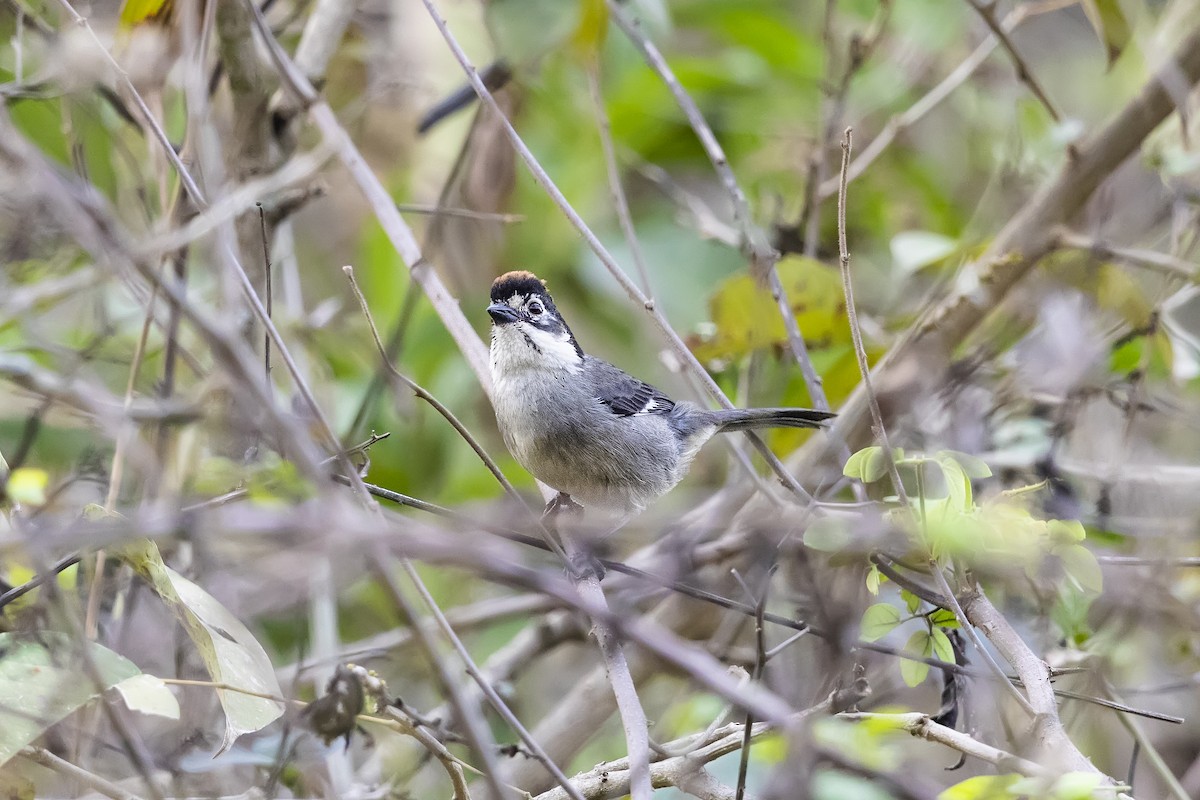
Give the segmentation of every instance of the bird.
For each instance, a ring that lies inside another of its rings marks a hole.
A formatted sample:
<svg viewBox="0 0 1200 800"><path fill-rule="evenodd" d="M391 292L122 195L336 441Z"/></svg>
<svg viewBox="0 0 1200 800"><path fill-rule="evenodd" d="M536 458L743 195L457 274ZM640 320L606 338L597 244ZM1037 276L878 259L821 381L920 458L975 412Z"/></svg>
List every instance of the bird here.
<svg viewBox="0 0 1200 800"><path fill-rule="evenodd" d="M673 401L667 394L602 359L585 353L552 299L545 282L529 271L517 270L500 275L492 282L487 313L491 319L490 365L496 421L506 445L518 464L558 493L546 506L546 516L583 509L627 522L681 482L701 446L715 434L774 427L820 428L834 413L806 408L705 409L687 401Z"/></svg>

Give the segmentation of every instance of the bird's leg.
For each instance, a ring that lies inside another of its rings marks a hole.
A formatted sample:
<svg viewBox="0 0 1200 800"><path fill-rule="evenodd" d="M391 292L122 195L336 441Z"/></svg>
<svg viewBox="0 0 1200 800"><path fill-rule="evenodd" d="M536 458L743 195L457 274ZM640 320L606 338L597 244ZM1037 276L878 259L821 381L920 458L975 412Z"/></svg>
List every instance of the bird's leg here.
<svg viewBox="0 0 1200 800"><path fill-rule="evenodd" d="M606 569L601 561L595 554L593 546L568 532L566 535L559 533L568 556L568 571L574 579L585 578L590 575L595 575L598 581L604 577ZM543 523L553 530L558 531L558 519L560 515L581 517L584 512L584 507L572 499L568 493L559 492L547 503L542 519Z"/></svg>
<svg viewBox="0 0 1200 800"><path fill-rule="evenodd" d="M560 514L582 515L584 507L575 501L566 492L558 492L546 505L542 518L543 522L554 527L556 518Z"/></svg>

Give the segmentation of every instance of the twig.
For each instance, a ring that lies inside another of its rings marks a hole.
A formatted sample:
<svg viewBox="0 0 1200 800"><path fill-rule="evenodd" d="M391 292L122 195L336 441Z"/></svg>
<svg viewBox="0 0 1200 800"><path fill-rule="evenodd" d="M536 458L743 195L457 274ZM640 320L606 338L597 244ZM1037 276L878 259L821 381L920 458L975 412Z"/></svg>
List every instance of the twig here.
<svg viewBox="0 0 1200 800"><path fill-rule="evenodd" d="M849 91L854 78L867 62L881 40L892 10L893 0L882 0L870 30L864 34L853 33L849 40L846 66L832 90L825 89L819 113L826 119L818 127L822 136L814 146L805 183L805 202L797 225L804 238L804 256L816 258L820 235L821 204L828 196L820 196L817 190L824 181L828 173L827 151L836 139L839 130L843 125ZM825 4L822 40L826 54L826 85L834 82L829 75L832 71L834 48L832 24L837 4L831 0Z"/></svg>
<svg viewBox="0 0 1200 800"><path fill-rule="evenodd" d="M1080 693L1055 687L1054 692L1057 697L1065 699L1076 700L1123 713L1154 720L1174 724L1183 724L1187 720L1183 717L1134 707L1112 700ZM1055 675L1063 674L1056 670Z"/></svg>
<svg viewBox="0 0 1200 800"><path fill-rule="evenodd" d="M1125 556L1101 556L1096 556L1098 563L1116 566L1145 566L1168 567L1200 567L1200 557L1167 557L1163 558L1153 557Z"/></svg>
<svg viewBox="0 0 1200 800"><path fill-rule="evenodd" d="M491 683L481 671L428 590L423 583L418 583L416 587L439 628L458 654L466 668L492 706L513 730L533 755L554 777L564 789L572 800L584 800L567 777L536 740L530 734L511 709L498 694ZM419 625L419 620L412 624ZM413 638L417 638L415 631Z"/></svg>
<svg viewBox="0 0 1200 800"><path fill-rule="evenodd" d="M677 580L670 580L619 561L600 559L606 569L634 577L702 602L708 603L746 616L755 617L758 613L756 606L731 599ZM448 509L367 483L367 488L373 495L403 505L465 523L515 542L545 550L547 546L540 539L497 528ZM921 663L947 672L985 680L1022 683L1019 678L967 668L938 659L919 656L876 642L859 641L854 646L858 649ZM1055 688L1054 695L1090 703L1144 717L1177 724L1184 722L1182 717L1115 704L1104 699ZM764 611L762 615L763 621L796 631L795 635L767 652L769 659L797 639L809 633L828 640L830 632L813 627L807 623ZM927 601L940 607L948 607L950 603L940 595L929 594ZM883 572L886 565L880 564Z"/></svg>
<svg viewBox="0 0 1200 800"><path fill-rule="evenodd" d="M741 723L731 723L711 732L698 742L690 735L661 746L669 751L682 751L686 754L656 762L650 766L655 787L676 786L681 778L701 766L743 748L746 726ZM572 781L588 798L619 797L628 792L630 766L627 757L600 764L587 772L574 776ZM809 718L829 712L831 701L827 699L813 707L793 714L778 724L759 722L750 727L752 739L780 729L794 729L805 723ZM557 789L538 795L535 800L565 800L565 795Z"/></svg>
<svg viewBox="0 0 1200 800"><path fill-rule="evenodd" d="M79 563L81 559L80 554L75 553L64 557L43 572L36 575L22 584L15 586L0 594L0 610L12 602L40 586L54 576Z"/></svg>
<svg viewBox="0 0 1200 800"><path fill-rule="evenodd" d="M97 49L102 55L110 69L114 70L125 90L132 99L142 118L142 123L148 127L177 173L178 178L192 200L199 205L204 205L203 194L193 180L166 134L125 71L96 34L87 19L83 17L74 9L69 0L59 0L60 4L77 25L88 32Z"/></svg>
<svg viewBox="0 0 1200 800"><path fill-rule="evenodd" d="M473 603L456 606L444 612L448 622L458 632L468 631L511 618L522 618L554 610L559 605L553 599L531 593L510 596L493 597ZM406 628L394 628L344 645L335 660L360 662L385 656L399 651L413 643L412 631ZM320 663L312 659L306 659L275 667L280 683L292 681ZM437 627L433 621L422 622L431 632Z"/></svg>
<svg viewBox="0 0 1200 800"><path fill-rule="evenodd" d="M848 127L844 131L841 147L842 153L837 206L837 227L839 250L839 262L848 321L854 349L862 381L862 386L868 402L876 436L880 442L889 474L902 507L911 510L905 488L894 460L893 453L877 398L872 386L869 365L861 333L854 297L850 269L850 256L847 245L846 225L847 185L848 166L852 148L852 128Z"/></svg>
<svg viewBox="0 0 1200 800"><path fill-rule="evenodd" d="M52 372L37 365L33 360L21 355L0 353L0 377L30 392L95 417L109 427L120 425L126 421L149 421L174 424L191 422L201 416L199 409L191 404L164 402L131 402L127 409L104 389L98 385Z"/></svg>
<svg viewBox="0 0 1200 800"><path fill-rule="evenodd" d="M896 464L878 401L871 384L870 371L858 321L850 273L850 259L846 237L846 194L847 172L852 145L852 128L846 128L842 142L842 157L838 200L837 223L841 273L849 326L862 380L876 434L882 446L885 463L902 507L911 512L911 506ZM1028 701L1008 680L981 640L937 564L931 561L930 568L943 594L975 645L993 672L1003 683L1025 711L1033 716L1034 710ZM924 521L924 506L920 517ZM924 502L923 492L920 501Z"/></svg>
<svg viewBox="0 0 1200 800"><path fill-rule="evenodd" d="M259 214L264 260L264 271L265 279L264 292L265 308L268 319L273 317L272 266L270 256L270 246L265 215L262 204L258 202L257 207ZM269 334L264 334L264 367L267 392L271 393L271 340Z"/></svg>
<svg viewBox="0 0 1200 800"><path fill-rule="evenodd" d="M1188 800L1190 794L1182 785L1162 756L1152 740L1145 733L1138 722L1124 713L1118 713L1118 719L1134 739L1135 747L1146 755L1152 768L1166 786L1169 793L1176 800ZM1105 689L1112 696L1116 695L1111 686L1105 680Z"/></svg>
<svg viewBox="0 0 1200 800"><path fill-rule="evenodd" d="M995 660L976 630L974 621L969 618L962 607L940 566L935 560L931 559L929 563L930 572L937 582L943 594L948 601L956 618L991 671L1014 698L1025 712L1032 716L1036 716L1036 712L1028 699L1018 691Z"/></svg>
<svg viewBox="0 0 1200 800"><path fill-rule="evenodd" d="M755 607L755 660L750 679L757 681L761 680L767 657L763 616L770 587L771 574L769 571L764 577L763 587ZM744 800L746 788L746 780L749 764L751 738L754 719L748 712L744 721L744 733L740 756L735 794L736 800Z"/></svg>
<svg viewBox="0 0 1200 800"><path fill-rule="evenodd" d="M418 740L446 768L456 792L454 800L470 800L462 770L465 763L453 756L440 741L419 726L413 724L396 710L389 707L387 719L366 714L357 714L358 721L380 725ZM259 692L223 682L187 679L160 678L163 683L169 685L208 688L220 691L227 691L302 708L308 707L309 703L296 698L288 698L268 693Z"/></svg>
<svg viewBox="0 0 1200 800"><path fill-rule="evenodd" d="M624 650L614 627L599 617L593 616L595 624L592 632L599 647L625 735L629 764L631 800L651 800L652 788L649 761L650 750L648 724ZM573 576L575 587L581 598L603 612L602 617L612 616L598 575L593 571ZM583 565L586 555L572 533L560 530L560 535L569 560L565 563L573 565Z"/></svg>
<svg viewBox="0 0 1200 800"><path fill-rule="evenodd" d="M1133 266L1148 269L1170 277L1182 278L1189 281L1195 281L1200 274L1200 266L1166 254L1148 250L1112 246L1096 238L1088 237L1065 228L1057 230L1057 244L1063 247L1088 251L1098 259L1115 259L1123 261Z"/></svg>
<svg viewBox="0 0 1200 800"><path fill-rule="evenodd" d="M915 712L911 713L889 714L861 712L843 712L837 718L856 722L872 721L886 723L920 738L942 744L966 755L978 758L997 767L1001 772L1014 771L1024 775L1037 777L1050 776L1058 773L1029 760L980 742L969 735L936 723L927 715Z"/></svg>
<svg viewBox="0 0 1200 800"><path fill-rule="evenodd" d="M22 749L19 754L24 757L80 783L113 800L142 800L139 796L129 792L108 780L76 765L56 755L43 747L30 746Z"/></svg>
<svg viewBox="0 0 1200 800"><path fill-rule="evenodd" d="M141 241L138 245L139 252L151 256L176 250L207 235L236 218L252 207L261 205L261 198L276 195L309 180L324 166L331 156L328 148L318 145L315 149L292 157L277 170L267 175L244 181L230 188L210 205L204 202L197 203L199 213L189 218L185 223Z"/></svg>
<svg viewBox="0 0 1200 800"><path fill-rule="evenodd" d="M754 273L758 276L765 276L779 258L761 228L754 224L747 199L731 169L723 149L692 99L682 87L659 50L649 38L642 33L623 5L615 0L607 0L609 14L654 71L665 84L687 119L731 200L735 223L741 234L741 249L751 260Z"/></svg>
<svg viewBox="0 0 1200 800"><path fill-rule="evenodd" d="M408 559L394 559L382 547L376 545L371 555L371 568L391 599L397 610L413 632L415 641L424 652L437 677L443 691L454 708L461 724L465 730L466 739L484 766L484 778L493 800L502 800L505 795L498 779L499 769L486 723L477 711L466 703L458 682L438 653L436 647L421 625L414 608L395 581L389 568L397 563L408 579L426 594L423 582Z"/></svg>
<svg viewBox="0 0 1200 800"><path fill-rule="evenodd" d="M104 214L99 203L91 198L86 203L69 194L62 178L46 170L43 159L29 154L23 140L15 135L7 136L5 157L15 158L29 171L35 164L42 167L47 196L58 212L68 216L76 214L88 223L84 229L71 228L85 249L104 255L117 270L131 265L145 279L176 303L201 333L216 355L228 364L247 389L272 410L270 420L281 433L292 434L289 422L274 410L256 371L240 342L220 329L215 323L197 311L176 286L161 280L149 266L126 247L118 224ZM183 165L170 142L127 77L123 77L129 91L146 115L146 121L180 174L181 182L198 208L207 208L207 202ZM324 422L324 416L269 319L266 326L294 377L298 379L297 388L319 422ZM265 313L245 272L227 241L220 250L239 279L253 309L260 319L265 319ZM280 443L290 447L299 465L312 475L316 460L306 437L283 435ZM120 71L116 63L84 19L74 12L67 0L60 0L79 24L86 27L107 61ZM330 431L329 439L336 451L337 443ZM11 129L6 119L4 127Z"/></svg>
<svg viewBox="0 0 1200 800"><path fill-rule="evenodd" d="M966 0L980 15L1001 45L1008 53L1012 61L1019 80L1027 85L1030 91L1042 105L1055 123L1061 123L1061 117L1012 41L1004 27L996 18L994 2L981 2L981 0Z"/></svg>
<svg viewBox="0 0 1200 800"><path fill-rule="evenodd" d="M123 411L127 415L132 405L137 376L143 360L146 344L154 317L154 309L158 294L157 289L152 289L147 305L140 333L132 357L124 396ZM84 626L85 636L92 641L97 637L99 609L104 580L104 572L107 558L104 548L96 551L91 585L89 589L85 610ZM109 482L104 505L105 510L111 512L115 507L122 483L126 449L133 434L128 425L123 425L119 432L109 473ZM167 262L163 263L164 270Z"/></svg>
<svg viewBox="0 0 1200 800"><path fill-rule="evenodd" d="M397 203L396 207L400 212L434 216L445 216L482 221L499 222L505 224L522 223L526 219L523 214L509 213L488 212L462 208L457 208L426 204Z"/></svg>
<svg viewBox="0 0 1200 800"><path fill-rule="evenodd" d="M611 197L616 214L644 291L649 298L653 296L645 259L639 242L622 182L611 133L611 126L601 86L600 65L596 60L587 66L588 83L605 161L606 171Z"/></svg>
<svg viewBox="0 0 1200 800"><path fill-rule="evenodd" d="M438 739L423 728L408 721L395 709L389 708L387 712L389 716L388 720L370 720L382 724L393 722L404 732L416 739L442 764L450 779L454 793L454 800L470 800L470 795L461 764Z"/></svg>

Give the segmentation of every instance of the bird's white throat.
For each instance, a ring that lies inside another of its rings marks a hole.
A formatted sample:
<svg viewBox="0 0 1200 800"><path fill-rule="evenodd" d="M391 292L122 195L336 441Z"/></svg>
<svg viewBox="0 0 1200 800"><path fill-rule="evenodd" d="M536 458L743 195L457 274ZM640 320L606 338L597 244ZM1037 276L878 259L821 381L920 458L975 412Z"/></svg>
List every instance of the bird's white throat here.
<svg viewBox="0 0 1200 800"><path fill-rule="evenodd" d="M507 374L529 370L541 370L578 372L582 366L582 359L567 331L549 332L526 323L518 322L493 327L490 352L493 377L500 378Z"/></svg>

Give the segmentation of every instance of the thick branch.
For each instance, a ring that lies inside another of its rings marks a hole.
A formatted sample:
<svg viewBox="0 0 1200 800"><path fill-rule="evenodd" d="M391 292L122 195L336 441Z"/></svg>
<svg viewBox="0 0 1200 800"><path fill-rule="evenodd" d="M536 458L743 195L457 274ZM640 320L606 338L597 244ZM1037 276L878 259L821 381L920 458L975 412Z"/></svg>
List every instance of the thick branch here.
<svg viewBox="0 0 1200 800"><path fill-rule="evenodd" d="M1012 665L1025 688L1026 697L1035 714L1033 729L1035 748L1043 759L1054 762L1056 768L1072 771L1097 772L1096 768L1078 749L1067 734L1059 716L1054 691L1050 681L1050 667L1032 651L990 601L981 591L977 590L961 599L962 609L971 624L982 630L1003 658Z"/></svg>

